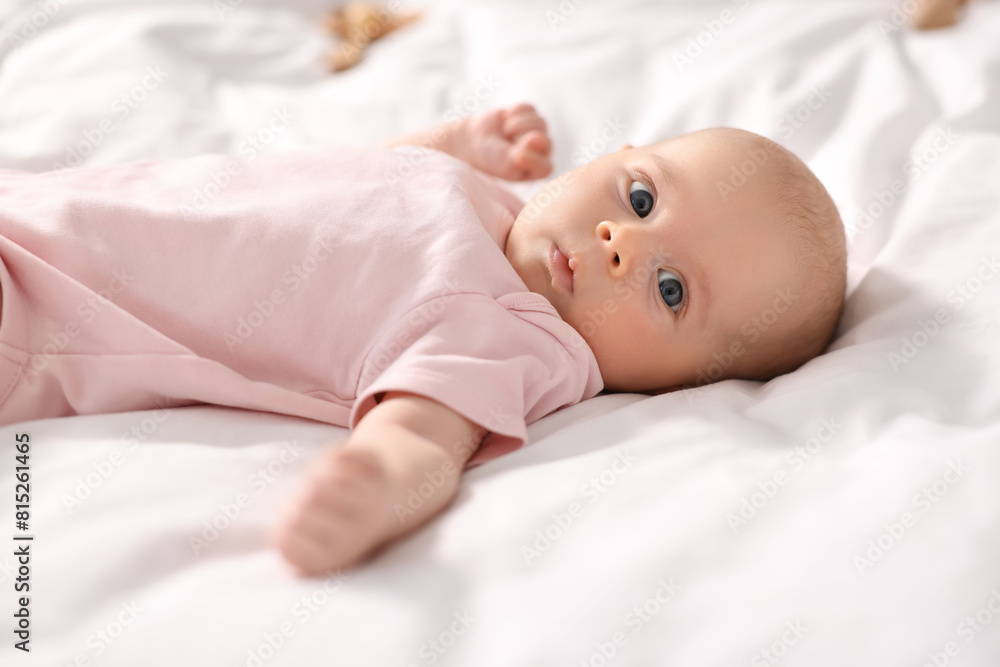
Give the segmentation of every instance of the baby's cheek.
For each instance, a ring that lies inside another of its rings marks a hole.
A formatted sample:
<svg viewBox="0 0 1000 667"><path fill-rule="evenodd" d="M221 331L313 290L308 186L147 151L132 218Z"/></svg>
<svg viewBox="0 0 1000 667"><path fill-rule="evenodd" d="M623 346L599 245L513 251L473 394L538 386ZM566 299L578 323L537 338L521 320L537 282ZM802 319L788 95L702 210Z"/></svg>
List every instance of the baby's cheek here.
<svg viewBox="0 0 1000 667"><path fill-rule="evenodd" d="M577 330L586 341L594 353L606 385L615 387L633 382L650 363L648 338L630 315L620 308L612 309L600 307L584 308L576 326Z"/></svg>

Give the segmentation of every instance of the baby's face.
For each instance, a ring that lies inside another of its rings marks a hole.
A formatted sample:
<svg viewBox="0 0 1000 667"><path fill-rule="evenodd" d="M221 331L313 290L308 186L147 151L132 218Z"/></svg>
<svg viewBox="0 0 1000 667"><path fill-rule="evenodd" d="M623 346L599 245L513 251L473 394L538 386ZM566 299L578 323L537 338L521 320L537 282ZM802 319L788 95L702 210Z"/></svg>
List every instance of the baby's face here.
<svg viewBox="0 0 1000 667"><path fill-rule="evenodd" d="M791 230L779 220L776 200L760 173L733 190L733 175L751 156L747 146L725 131L712 130L681 136L643 148L626 147L579 168L541 189L519 214L509 234L504 253L529 289L546 297L564 319L580 333L595 353L607 390L642 391L691 384L714 362L724 359L735 335L774 304L780 289L793 300L798 298L793 269L796 254Z"/></svg>

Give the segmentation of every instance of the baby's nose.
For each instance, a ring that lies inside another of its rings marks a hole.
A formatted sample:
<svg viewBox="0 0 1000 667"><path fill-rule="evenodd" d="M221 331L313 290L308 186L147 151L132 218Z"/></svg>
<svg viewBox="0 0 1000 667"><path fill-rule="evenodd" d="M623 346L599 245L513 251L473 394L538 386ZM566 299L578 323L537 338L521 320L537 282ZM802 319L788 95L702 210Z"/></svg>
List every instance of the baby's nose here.
<svg viewBox="0 0 1000 667"><path fill-rule="evenodd" d="M628 275L633 254L630 250L631 245L630 240L635 240L630 237L629 230L610 221L603 221L597 225L596 233L605 253L609 274L616 279Z"/></svg>

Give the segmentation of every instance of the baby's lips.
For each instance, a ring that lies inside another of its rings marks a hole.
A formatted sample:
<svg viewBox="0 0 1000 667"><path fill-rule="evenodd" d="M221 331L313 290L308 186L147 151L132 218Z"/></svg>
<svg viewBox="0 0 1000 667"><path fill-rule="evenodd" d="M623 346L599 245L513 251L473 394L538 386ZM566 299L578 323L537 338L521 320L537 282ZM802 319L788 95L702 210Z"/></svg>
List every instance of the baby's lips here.
<svg viewBox="0 0 1000 667"><path fill-rule="evenodd" d="M575 261L572 257L572 253L564 252L562 248L557 243L553 243L550 261L550 270L553 276L563 287L570 294L574 294L576 282L575 265ZM564 268L560 261L565 261L565 268Z"/></svg>

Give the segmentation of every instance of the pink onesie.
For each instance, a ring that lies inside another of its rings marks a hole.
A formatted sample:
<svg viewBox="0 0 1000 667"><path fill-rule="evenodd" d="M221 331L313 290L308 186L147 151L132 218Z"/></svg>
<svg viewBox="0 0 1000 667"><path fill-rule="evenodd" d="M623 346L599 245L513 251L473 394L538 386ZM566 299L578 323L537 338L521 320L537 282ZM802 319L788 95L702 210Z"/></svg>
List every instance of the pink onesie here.
<svg viewBox="0 0 1000 667"><path fill-rule="evenodd" d="M38 418L207 403L293 415L353 428L386 390L406 391L432 398L491 431L468 465L477 465L523 445L527 423L599 393L603 383L593 352L543 296L530 292L504 256L505 240L522 202L492 179L447 154L408 146L390 150L323 145L243 159L222 155L40 173L0 170L0 283L4 292L0 335L0 425Z"/></svg>

